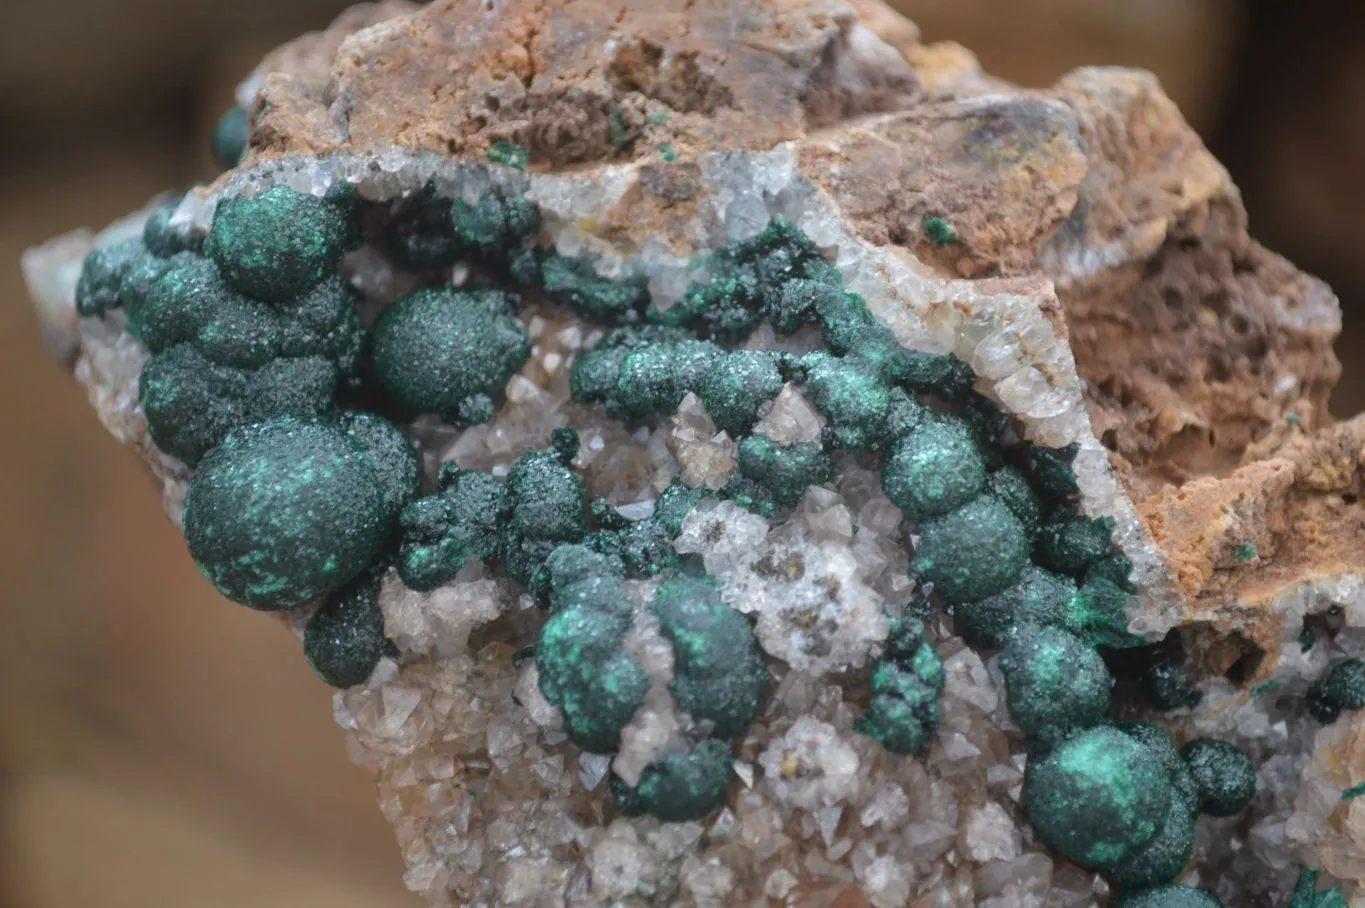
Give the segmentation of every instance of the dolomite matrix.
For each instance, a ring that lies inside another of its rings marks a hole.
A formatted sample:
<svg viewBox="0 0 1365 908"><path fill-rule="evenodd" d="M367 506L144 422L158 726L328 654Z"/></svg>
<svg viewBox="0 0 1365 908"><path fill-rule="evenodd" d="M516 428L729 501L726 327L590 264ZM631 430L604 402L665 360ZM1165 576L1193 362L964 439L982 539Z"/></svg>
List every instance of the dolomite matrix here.
<svg viewBox="0 0 1365 908"><path fill-rule="evenodd" d="M962 47L920 44L914 26L874 2L437 2L363 5L266 57L213 135L220 179L161 199L95 236L78 232L27 252L24 264L49 345L70 364L107 428L144 455L204 577L230 600L283 618L334 699L355 759L374 773L415 889L437 905L1290 906L1345 906L1365 877L1364 724L1365 513L1360 502L1365 423L1326 415L1340 315L1330 291L1250 241L1236 191L1147 74L1084 69L1045 92L1021 92L982 73Z"/></svg>

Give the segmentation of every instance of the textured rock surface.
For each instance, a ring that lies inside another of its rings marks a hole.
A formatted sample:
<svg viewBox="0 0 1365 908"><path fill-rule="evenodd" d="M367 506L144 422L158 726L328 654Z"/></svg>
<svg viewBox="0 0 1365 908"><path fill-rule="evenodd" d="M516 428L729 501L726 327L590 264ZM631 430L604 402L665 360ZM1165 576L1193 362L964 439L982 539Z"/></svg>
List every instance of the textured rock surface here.
<svg viewBox="0 0 1365 908"><path fill-rule="evenodd" d="M1365 433L1360 421L1331 426L1324 403L1339 370L1331 351L1340 316L1329 290L1249 240L1237 192L1149 75L1125 70L1079 70L1047 92L1019 92L985 77L961 49L918 45L915 29L880 6L831 2L561 3L441 1L419 10L393 3L360 10L272 55L243 88L253 116L252 151L243 169L189 195L176 217L205 227L219 199L280 183L319 194L347 182L364 198L384 202L430 187L467 201L496 186L539 204L546 236L562 254L588 253L604 275L643 274L661 305L678 298L697 255L785 216L812 237L903 346L960 356L1032 441L1081 447L1075 464L1086 512L1113 517L1142 592L1127 607L1134 633L1180 635L1206 695L1201 706L1165 717L1178 738L1212 734L1246 746L1259 765L1261 790L1247 815L1202 824L1188 880L1217 888L1228 905L1270 905L1290 889L1299 863L1323 868L1349 885L1365 878L1365 830L1339 792L1361 780L1354 718L1321 731L1301 711L1301 694L1335 654L1359 655L1365 637L1365 511L1359 503ZM439 904L697 904L1078 906L1104 903L1108 887L1035 843L1020 806L1024 755L995 662L961 646L946 615L931 622L947 671L939 735L926 759L896 757L854 731L860 675L888 633L878 603L911 600L902 517L866 466L850 456L776 528L726 503L697 515L679 538L756 618L774 689L738 748L727 806L701 824L612 817L607 758L577 753L516 650L542 619L518 586L472 562L451 584L421 595L388 576L380 596L389 635L405 653L335 700L354 757L374 772L409 868L407 883ZM580 431L579 468L590 492L643 515L677 472L691 485L718 485L734 463L731 443L692 398L655 428L635 431L568 401L568 363L599 336L593 328L535 301L524 315L534 349L493 422L460 431L418 420L429 474L445 460L498 474L565 424ZM25 263L51 345L69 358L107 427L146 456L178 521L187 469L152 446L136 396L145 351L110 321L74 318L76 263L90 242L77 236L31 251ZM358 249L343 264L373 315L412 284L374 249ZM819 416L790 388L763 418L765 434L797 441L818 436ZM527 173L483 163L499 139L530 150ZM794 550L806 555L804 573L779 585L759 575ZM671 717L639 716L629 732L645 750ZM1318 645L1299 646L1304 616L1314 616ZM137 228L136 218L101 235L101 245Z"/></svg>

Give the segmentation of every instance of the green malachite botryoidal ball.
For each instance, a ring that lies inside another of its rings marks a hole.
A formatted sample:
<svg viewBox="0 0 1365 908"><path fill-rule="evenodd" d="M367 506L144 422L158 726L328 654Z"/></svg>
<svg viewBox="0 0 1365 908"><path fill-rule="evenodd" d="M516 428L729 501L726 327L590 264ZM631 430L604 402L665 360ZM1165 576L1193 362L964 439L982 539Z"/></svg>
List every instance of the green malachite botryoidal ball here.
<svg viewBox="0 0 1365 908"><path fill-rule="evenodd" d="M436 414L459 425L485 421L493 417L493 399L501 395L507 382L530 356L530 340L524 327L510 312L508 299L497 290L466 291L445 287L418 290L387 307L375 325L373 347L374 372L381 388L390 399L411 412Z"/></svg>
<svg viewBox="0 0 1365 908"><path fill-rule="evenodd" d="M205 249L234 290L258 300L283 303L304 294L335 271L352 235L351 213L345 205L277 185L253 195L225 199L217 206Z"/></svg>
<svg viewBox="0 0 1365 908"><path fill-rule="evenodd" d="M235 106L226 111L217 122L212 133L210 147L215 162L220 169L227 170L234 168L241 162L248 144L250 127L248 115L243 108Z"/></svg>
<svg viewBox="0 0 1365 908"><path fill-rule="evenodd" d="M1088 869L1104 869L1132 857L1158 834L1176 795L1160 762L1149 748L1115 728L1099 725L1074 735L1042 758L1030 761L1025 780L1025 794L1030 822L1039 839L1067 859Z"/></svg>
<svg viewBox="0 0 1365 908"><path fill-rule="evenodd" d="M282 419L237 429L206 457L189 483L185 501L184 530L190 553L209 580L225 597L260 610L287 610L326 597L363 571L380 552L386 533L384 486L376 469L358 445L341 430L324 424Z"/></svg>

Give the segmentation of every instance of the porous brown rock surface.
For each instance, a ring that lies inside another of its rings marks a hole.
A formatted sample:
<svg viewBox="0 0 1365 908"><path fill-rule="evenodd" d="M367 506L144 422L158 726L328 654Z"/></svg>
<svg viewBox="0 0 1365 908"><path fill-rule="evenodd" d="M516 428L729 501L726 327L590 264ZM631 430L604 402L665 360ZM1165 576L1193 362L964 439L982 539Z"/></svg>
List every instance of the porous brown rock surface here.
<svg viewBox="0 0 1365 908"><path fill-rule="evenodd" d="M1046 91L1021 91L985 75L962 47L921 45L915 27L874 0L440 0L422 8L395 1L361 7L269 56L242 87L252 121L250 155L239 169L189 195L179 217L203 225L219 199L278 182L319 193L344 180L368 198L391 200L436 181L450 195L509 185L540 204L557 249L593 253L608 274L636 264L659 299L677 298L685 259L785 215L816 240L904 345L958 354L1035 441L1080 447L1076 468L1087 513L1114 517L1141 590L1127 608L1134 633L1178 636L1205 697L1200 706L1155 717L1180 739L1210 733L1242 745L1259 764L1260 794L1240 818L1202 821L1194 860L1182 880L1215 888L1229 905L1279 905L1300 865L1324 868L1351 892L1365 877L1365 822L1339 792L1365 778L1357 717L1322 730L1302 712L1301 694L1332 657L1365 649L1365 418L1334 425L1325 404L1340 369L1331 349L1341 321L1331 290L1250 240L1238 191L1149 74L1125 69L1080 69ZM907 602L912 591L895 511L869 470L845 463L833 489L812 489L783 528L724 504L684 529L677 545L740 588L758 554L808 546L807 579L755 608L774 623L763 644L775 661L773 692L738 749L728 806L704 825L614 817L604 780L610 758L576 753L513 644L538 618L515 586L474 566L432 594L415 594L390 575L383 596L387 630L406 658L383 661L368 684L337 694L336 712L357 761L372 770L409 867L406 883L439 905L1103 906L1108 886L1035 843L1020 803L1024 748L1006 713L998 666L962 646L945 615L933 630L948 669L938 739L926 758L895 757L850 730L857 711L842 693L887 635L883 622L835 629L845 663L806 670L784 664L783 610L822 583L853 600ZM672 420L640 438L567 402L567 363L591 342L589 329L548 312L530 319L533 359L509 384L506 407L491 424L461 431L417 424L429 462L497 470L568 424L585 439L579 466L591 494L644 508L676 472L703 485L730 468L729 440L687 399ZM71 314L72 260L90 245L88 235L33 251L26 265L51 343L69 355L106 425L149 457L176 518L186 470L150 445L136 400L137 344ZM403 278L360 250L345 266L377 310L401 291ZM819 430L795 393L764 418L794 438ZM528 150L527 173L485 167L486 153L500 141ZM1298 645L1307 618L1320 645Z"/></svg>

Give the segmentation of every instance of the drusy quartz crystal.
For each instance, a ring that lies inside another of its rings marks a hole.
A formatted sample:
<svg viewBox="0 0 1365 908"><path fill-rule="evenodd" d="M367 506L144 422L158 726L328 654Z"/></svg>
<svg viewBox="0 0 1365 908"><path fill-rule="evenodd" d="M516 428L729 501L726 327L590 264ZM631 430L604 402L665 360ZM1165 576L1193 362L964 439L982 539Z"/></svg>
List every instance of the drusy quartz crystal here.
<svg viewBox="0 0 1365 908"><path fill-rule="evenodd" d="M220 179L161 199L100 236L36 250L28 266L49 338L71 360L107 426L146 455L203 574L229 601L282 614L319 679L337 688L335 712L399 832L410 884L438 905L1105 905L1132 908L1338 904L1365 860L1354 826L1328 819L1359 779L1353 748L1364 700L1362 551L1331 528L1359 526L1361 430L1327 425L1335 310L1324 290L1249 241L1238 196L1148 76L1090 69L1030 95L981 76L960 49L926 51L906 24L878 5L769 0L635 5L510 1L366 6L262 63L212 136Z"/></svg>

